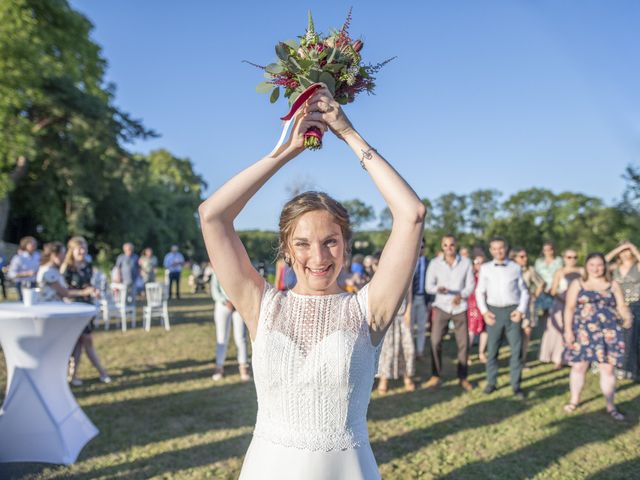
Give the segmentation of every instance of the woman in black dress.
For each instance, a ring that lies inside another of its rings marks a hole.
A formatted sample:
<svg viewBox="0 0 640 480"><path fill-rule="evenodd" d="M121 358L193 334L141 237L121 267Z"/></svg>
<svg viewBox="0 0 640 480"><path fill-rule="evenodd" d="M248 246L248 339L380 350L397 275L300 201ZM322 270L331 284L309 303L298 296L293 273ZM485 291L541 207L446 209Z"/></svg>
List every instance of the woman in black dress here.
<svg viewBox="0 0 640 480"><path fill-rule="evenodd" d="M91 263L87 261L87 242L83 237L77 236L72 238L68 242L67 254L61 268L61 271L68 286L72 289L83 289L91 286L92 272L92 268ZM72 370L72 378L70 383L75 386L82 385L82 381L77 378L78 367L80 360L83 347L86 352L90 360L99 373L101 382L106 383L111 382L111 379L102 365L93 345L93 341L91 333L95 327L93 318L79 338L73 352L73 356L74 364ZM74 297L73 301L94 304L93 300L100 292L95 288L92 295L78 297Z"/></svg>

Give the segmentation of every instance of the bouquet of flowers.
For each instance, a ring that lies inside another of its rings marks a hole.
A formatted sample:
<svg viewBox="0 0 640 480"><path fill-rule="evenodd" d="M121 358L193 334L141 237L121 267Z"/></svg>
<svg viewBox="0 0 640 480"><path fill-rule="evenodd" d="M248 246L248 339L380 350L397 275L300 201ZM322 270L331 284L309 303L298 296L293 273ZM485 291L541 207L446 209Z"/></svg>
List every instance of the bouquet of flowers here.
<svg viewBox="0 0 640 480"><path fill-rule="evenodd" d="M262 69L267 80L260 83L255 90L260 93L270 93L270 100L272 104L278 100L282 88L284 97L289 101L290 111L282 120L290 120L299 107L320 87L320 83L325 84L338 103L345 104L352 102L359 93L365 91L369 94L373 93L375 86L375 75L382 67L395 58L395 56L375 65L362 63L361 51L364 45L362 40L351 40L349 33L351 18L350 9L342 29L333 31L326 37L315 31L312 14L308 13L308 25L305 35L298 37L300 41L292 40L278 43L275 48L278 61L264 66L246 61L245 62ZM305 135L305 148L315 150L321 148L322 132L313 126Z"/></svg>

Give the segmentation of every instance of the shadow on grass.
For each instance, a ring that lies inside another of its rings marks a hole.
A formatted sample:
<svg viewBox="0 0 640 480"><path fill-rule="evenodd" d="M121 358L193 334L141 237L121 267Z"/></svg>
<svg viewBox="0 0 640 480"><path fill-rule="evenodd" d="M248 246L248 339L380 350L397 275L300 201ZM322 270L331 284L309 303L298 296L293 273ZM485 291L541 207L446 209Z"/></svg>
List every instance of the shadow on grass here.
<svg viewBox="0 0 640 480"><path fill-rule="evenodd" d="M630 460L612 465L589 477L588 480L627 480L640 477L640 458L636 458Z"/></svg>
<svg viewBox="0 0 640 480"><path fill-rule="evenodd" d="M251 433L238 436L223 440L172 451L161 453L152 457L100 468L92 469L89 476L85 473L67 474L60 478L77 480L85 478L101 477L106 478L148 478L160 474L165 478L179 478L171 475L182 470L208 465L237 456L244 456L247 450L252 437Z"/></svg>
<svg viewBox="0 0 640 480"><path fill-rule="evenodd" d="M82 472L70 473L67 466L54 466L50 464L34 463L24 463L0 464L0 477L4 480L21 479L28 475L32 478L42 473L45 469L49 470L48 478L63 478L67 480L75 480L95 478L149 478L156 475L161 475L165 478L179 478L171 475L179 471L211 464L238 456L242 457L247 451L252 435L247 433L234 437L201 445L160 453L152 457L125 462L114 465L92 468L90 472Z"/></svg>
<svg viewBox="0 0 640 480"><path fill-rule="evenodd" d="M379 464L384 464L419 450L439 439L463 430L472 429L499 423L510 417L521 413L528 408L526 402L508 398L500 397L470 405L460 414L454 418L450 418L424 428L414 429L404 434L393 437L386 440L379 440L372 443L372 448ZM386 405L387 409L401 408L402 402L398 401L397 405Z"/></svg>
<svg viewBox="0 0 640 480"><path fill-rule="evenodd" d="M439 478L449 480L475 478L493 478L499 472L508 472L508 477L515 480L532 478L569 453L592 442L606 442L636 426L637 419L616 423L602 411L568 416L549 425L558 429L557 433L548 436L519 449L491 460L471 462ZM633 471L633 465L621 465L616 472L621 473L629 467L629 473L623 478L633 478L637 473L637 469ZM627 404L621 404L622 409Z"/></svg>
<svg viewBox="0 0 640 480"><path fill-rule="evenodd" d="M219 429L223 430L235 428L252 426L256 420L257 406L255 401L246 402L246 398L255 398L253 383L233 383L148 398L125 400L84 407L84 411L100 430L100 434L86 447L81 456L83 458L100 456L119 451L130 449L135 446L143 446L165 440Z"/></svg>
<svg viewBox="0 0 640 480"><path fill-rule="evenodd" d="M214 370L214 358L210 360L185 360L167 363L160 365L150 365L143 368L124 368L119 375L113 377L114 382L107 384L103 384L96 379L86 382L84 387L79 389L74 388L74 396L79 399L89 396L107 394L139 387L144 387L156 385L163 385L169 383L178 383L190 380L207 378ZM187 369L199 368L203 366L210 367L211 372L200 369L193 371L181 371Z"/></svg>

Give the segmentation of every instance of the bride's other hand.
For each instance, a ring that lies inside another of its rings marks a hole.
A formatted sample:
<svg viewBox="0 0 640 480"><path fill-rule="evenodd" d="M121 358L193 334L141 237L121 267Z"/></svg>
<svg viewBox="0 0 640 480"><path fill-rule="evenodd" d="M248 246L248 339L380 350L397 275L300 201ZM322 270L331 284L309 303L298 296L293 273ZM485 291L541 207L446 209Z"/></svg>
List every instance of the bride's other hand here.
<svg viewBox="0 0 640 480"><path fill-rule="evenodd" d="M322 87L310 98L308 104L305 108L311 115L312 119L325 122L334 134L343 141L347 135L355 131L351 123L338 102L334 100L332 95L326 87Z"/></svg>

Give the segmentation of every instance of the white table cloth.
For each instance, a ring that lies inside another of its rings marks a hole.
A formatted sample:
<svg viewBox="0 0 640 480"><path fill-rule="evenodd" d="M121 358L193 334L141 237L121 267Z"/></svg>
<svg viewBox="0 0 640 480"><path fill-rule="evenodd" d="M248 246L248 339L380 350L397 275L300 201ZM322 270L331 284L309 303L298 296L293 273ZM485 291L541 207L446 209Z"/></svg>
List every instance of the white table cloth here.
<svg viewBox="0 0 640 480"><path fill-rule="evenodd" d="M0 303L0 342L7 362L7 391L0 413L0 462L42 462L62 464L72 464L86 443L98 434L98 430L80 408L72 394L67 382L68 361L77 340L86 325L97 313L96 308L90 304L53 302L42 303L27 307L20 303Z"/></svg>

